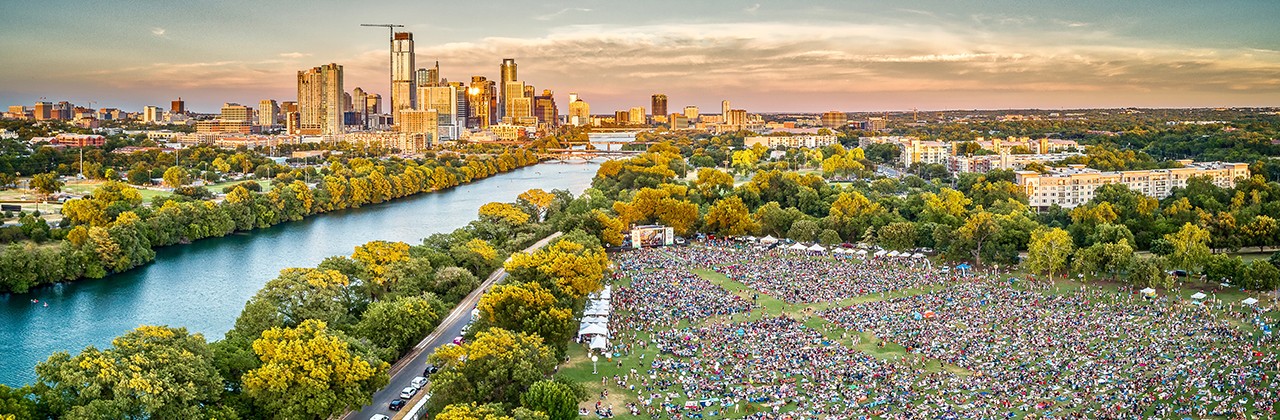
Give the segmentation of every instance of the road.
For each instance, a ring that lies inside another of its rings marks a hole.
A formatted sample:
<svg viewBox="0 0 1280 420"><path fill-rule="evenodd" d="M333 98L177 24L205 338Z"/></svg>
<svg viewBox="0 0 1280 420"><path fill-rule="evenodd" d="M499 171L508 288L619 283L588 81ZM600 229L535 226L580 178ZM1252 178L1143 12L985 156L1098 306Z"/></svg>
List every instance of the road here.
<svg viewBox="0 0 1280 420"><path fill-rule="evenodd" d="M395 418L395 413L388 409L389 402L398 398L402 389L408 387L413 377L422 376L428 356L439 346L452 343L453 339L461 334L463 327L469 323L471 310L475 307L481 295L493 285L505 279L507 275L504 269L500 268L490 275L479 287L464 298L445 318L436 329L423 339L413 350L398 361L390 369L391 376L388 386L374 393L371 405L364 406L357 412L348 412L342 419L359 420L368 419L377 414L383 414ZM558 231L527 248L523 252L529 252L539 249L562 234ZM406 404L404 412L415 403L416 399Z"/></svg>

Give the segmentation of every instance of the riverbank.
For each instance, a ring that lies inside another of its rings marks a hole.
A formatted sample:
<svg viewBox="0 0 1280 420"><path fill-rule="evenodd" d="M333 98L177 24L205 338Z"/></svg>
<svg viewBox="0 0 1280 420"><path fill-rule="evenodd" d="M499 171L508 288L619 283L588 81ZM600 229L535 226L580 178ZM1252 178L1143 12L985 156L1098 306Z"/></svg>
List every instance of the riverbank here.
<svg viewBox="0 0 1280 420"><path fill-rule="evenodd" d="M33 366L55 351L77 351L87 345L106 346L117 335L141 325L181 325L214 341L230 329L244 302L284 268L315 266L327 257L350 254L355 246L376 240L418 243L430 234L451 232L473 220L480 205L493 201L513 202L517 195L531 188L564 189L578 195L589 186L598 165L558 164L551 163L526 167L444 191L330 213L255 231L198 241L190 245L160 248L155 263L97 281L67 283L34 291L28 294L0 296L0 345L6 363L0 364L0 384L20 385L34 380ZM32 298L49 303L49 307L29 303Z"/></svg>

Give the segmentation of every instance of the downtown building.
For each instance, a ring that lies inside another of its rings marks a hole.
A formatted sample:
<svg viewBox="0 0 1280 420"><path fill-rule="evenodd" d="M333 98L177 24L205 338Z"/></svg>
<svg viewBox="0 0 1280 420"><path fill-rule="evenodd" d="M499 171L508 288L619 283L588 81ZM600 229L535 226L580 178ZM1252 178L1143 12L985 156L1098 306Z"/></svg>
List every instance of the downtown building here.
<svg viewBox="0 0 1280 420"><path fill-rule="evenodd" d="M298 102L298 120L294 134L311 135L322 135L337 140L343 133L344 96L343 83L343 70L341 65L331 63L320 67L298 72Z"/></svg>
<svg viewBox="0 0 1280 420"><path fill-rule="evenodd" d="M1070 209L1087 203L1093 199L1098 188L1108 184L1122 184L1133 190L1153 198L1160 199L1170 196L1174 188L1185 188L1190 177L1208 177L1214 185L1225 188L1231 188L1237 179L1251 177L1247 163L1203 162L1193 162L1189 160L1180 160L1182 168L1105 172L1088 168L1080 164L1069 165L1065 168L1054 168L1047 174L1031 171L1016 171L1015 184L1027 194L1030 207L1043 211L1055 205Z"/></svg>
<svg viewBox="0 0 1280 420"><path fill-rule="evenodd" d="M391 104L390 113L395 123L399 124L399 111L416 109L416 80L414 43L412 33L406 32L396 32L393 36L391 50Z"/></svg>
<svg viewBox="0 0 1280 420"><path fill-rule="evenodd" d="M838 144L838 138L834 135L796 135L794 136L750 136L744 138L744 145L749 149L758 143L770 149L779 147L792 148L818 148Z"/></svg>

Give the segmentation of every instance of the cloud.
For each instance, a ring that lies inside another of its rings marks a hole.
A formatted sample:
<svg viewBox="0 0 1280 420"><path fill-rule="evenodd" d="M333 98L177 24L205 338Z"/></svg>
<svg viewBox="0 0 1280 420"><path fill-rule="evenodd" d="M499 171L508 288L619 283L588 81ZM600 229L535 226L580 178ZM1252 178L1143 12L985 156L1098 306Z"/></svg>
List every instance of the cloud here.
<svg viewBox="0 0 1280 420"><path fill-rule="evenodd" d="M151 29L151 32L154 36L159 37L164 37L166 33L166 29L161 27L155 27Z"/></svg>
<svg viewBox="0 0 1280 420"><path fill-rule="evenodd" d="M300 58L309 57L313 55L311 53L291 52L281 53L278 55L283 58L296 59Z"/></svg>
<svg viewBox="0 0 1280 420"><path fill-rule="evenodd" d="M756 14L758 10L759 10L761 6L758 2L752 5L743 10L750 14Z"/></svg>
<svg viewBox="0 0 1280 420"><path fill-rule="evenodd" d="M591 12L593 9L585 8L565 8L558 11L551 13L534 17L535 20L546 21L551 20L566 14L570 12Z"/></svg>

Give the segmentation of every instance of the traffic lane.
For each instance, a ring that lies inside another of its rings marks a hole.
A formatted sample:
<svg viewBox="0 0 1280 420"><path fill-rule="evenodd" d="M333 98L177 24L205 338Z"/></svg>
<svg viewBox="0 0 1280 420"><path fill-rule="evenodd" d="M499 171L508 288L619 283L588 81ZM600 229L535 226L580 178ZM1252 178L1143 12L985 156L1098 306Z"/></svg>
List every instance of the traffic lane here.
<svg viewBox="0 0 1280 420"><path fill-rule="evenodd" d="M392 400L400 398L400 393L403 388L410 386L412 379L423 374L429 356L439 346L452 343L454 338L460 335L463 328L470 320L470 314L466 313L447 326L441 334L428 344L427 349L414 358L404 369L390 379L389 385L373 394L373 404L362 407L354 418L359 420L368 419L376 414L383 414L392 417L395 412L389 410L388 406ZM465 312L469 312L471 308L468 306ZM406 410L410 407L406 405Z"/></svg>

